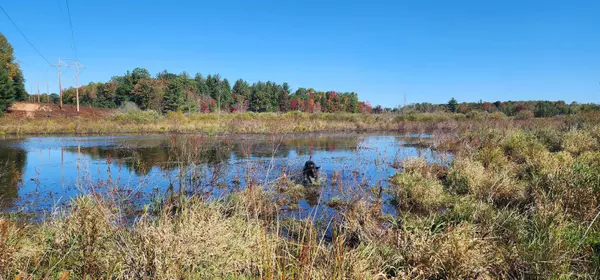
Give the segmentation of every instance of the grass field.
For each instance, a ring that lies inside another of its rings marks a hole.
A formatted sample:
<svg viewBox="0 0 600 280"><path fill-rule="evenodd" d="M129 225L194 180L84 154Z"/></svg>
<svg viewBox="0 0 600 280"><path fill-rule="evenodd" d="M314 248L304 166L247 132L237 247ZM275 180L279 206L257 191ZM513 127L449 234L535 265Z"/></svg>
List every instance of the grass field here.
<svg viewBox="0 0 600 280"><path fill-rule="evenodd" d="M57 104L15 103L7 114L0 116L0 135L55 134L108 134L131 133L190 133L199 132L212 134L217 133L288 133L350 131L392 131L424 133L438 130L442 127L452 130L456 125L468 125L473 122L496 122L510 119L516 122L530 122L535 121L532 116L528 118L509 118L501 113L472 112L468 114L436 113L379 114L317 113L312 114L295 111L284 113L237 113L233 114L169 112L166 116L153 111L132 110L125 112L113 109L103 109L83 106L78 114L74 106L66 105L61 110Z"/></svg>
<svg viewBox="0 0 600 280"><path fill-rule="evenodd" d="M284 114L274 113L198 114L185 114L181 112L170 112L165 116L152 111L131 111L123 113L113 110L98 110L79 115L73 109L60 114L54 113L38 112L34 114L23 112L10 113L0 117L0 135L55 134L108 134L131 133L188 133L199 132L212 134L217 133L287 133L351 131L391 131L423 133L429 133L437 131L454 131L458 127L469 127L483 122L490 123L502 123L508 126L537 125L541 123L554 122L564 119L577 119L581 116L567 116L547 119L507 117L501 113L491 113L478 112L467 114L438 113L394 114L346 114L289 112Z"/></svg>
<svg viewBox="0 0 600 280"><path fill-rule="evenodd" d="M171 112L164 116L152 111L132 111L125 113L117 113L99 117L80 117L26 118L8 115L0 118L0 134L105 134L128 133L152 133L171 132L175 133L188 132L221 133L292 133L326 131L388 130L397 129L397 123L392 115L379 115L375 116L356 114L310 114L294 112L284 114L268 113L214 114L184 114L180 112Z"/></svg>
<svg viewBox="0 0 600 280"><path fill-rule="evenodd" d="M175 114L164 117L120 115L103 120L88 131L140 117L131 127L154 127L169 123L171 128L180 131L201 127L217 132L267 132L272 124L279 132L296 131L301 125L308 131L327 128L356 129L357 123L372 129L391 129L432 133L436 149L453 151L455 158L449 166L436 165L419 158L405 159L400 172L390 178L392 185L388 190L399 215L382 215L380 196L349 202L339 201L339 218L323 223L317 222L318 218L301 220L283 219L279 215L282 205L279 195L260 185L253 185L221 200L207 200L200 197L174 196L148 206L133 224L125 222L118 202L99 195L82 196L72 202L70 210L60 209L41 223L28 222L13 215L5 215L0 221L0 278L37 279L143 279L147 278L170 279L476 279L519 278L598 279L600 273L600 115L584 114L560 118L519 120L486 116L482 119L430 116L409 120L391 116L349 116L288 114L282 116L263 114L185 116ZM326 239L321 233L324 227L331 229L332 235ZM78 120L81 128L93 125L86 120ZM24 124L23 131L39 121Z"/></svg>

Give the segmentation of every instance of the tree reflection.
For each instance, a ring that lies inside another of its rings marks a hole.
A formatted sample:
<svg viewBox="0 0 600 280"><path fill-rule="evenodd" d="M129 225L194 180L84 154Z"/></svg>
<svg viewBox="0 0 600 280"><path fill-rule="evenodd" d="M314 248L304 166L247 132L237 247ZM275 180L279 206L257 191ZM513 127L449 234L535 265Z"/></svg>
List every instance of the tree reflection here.
<svg viewBox="0 0 600 280"><path fill-rule="evenodd" d="M228 163L231 158L267 158L274 157L278 158L287 157L292 149L299 156L308 155L315 151L355 150L360 142L359 136L336 136L332 135L308 137L255 135L249 136L222 136L176 135L170 137L143 143L122 143L112 146L79 147L65 147L65 150L74 153L79 152L89 156L94 160L109 160L116 164L120 164L133 171L139 176L146 175L155 167L165 170L173 170L189 164L217 164Z"/></svg>
<svg viewBox="0 0 600 280"><path fill-rule="evenodd" d="M0 207L9 207L13 205L18 196L18 192L27 158L27 154L25 150L17 148L7 147L0 147Z"/></svg>

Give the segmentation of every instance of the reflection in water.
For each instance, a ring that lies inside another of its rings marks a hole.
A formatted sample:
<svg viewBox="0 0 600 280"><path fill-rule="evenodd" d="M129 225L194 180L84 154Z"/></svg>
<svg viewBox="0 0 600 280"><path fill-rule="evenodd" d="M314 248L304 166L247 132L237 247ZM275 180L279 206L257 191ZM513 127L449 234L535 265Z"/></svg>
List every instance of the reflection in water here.
<svg viewBox="0 0 600 280"><path fill-rule="evenodd" d="M405 147L406 137L395 135L341 134L305 134L301 135L260 135L212 136L190 135L71 137L36 137L12 141L0 141L0 158L8 163L1 178L0 194L10 203L4 203L5 209L29 211L46 210L53 206L68 202L69 198L81 193L109 190L125 200L148 202L151 197L170 189L187 193L200 193L214 197L224 195L229 190L242 188L249 184L275 185L287 178L297 179L306 160L310 157L321 166L321 178L320 187L305 188L305 197L297 202L300 209L310 209L332 198L350 200L371 191L373 187L386 187L388 178L395 172L394 163L408 156L423 156L431 160L438 159L438 155L430 150L417 147Z"/></svg>
<svg viewBox="0 0 600 280"><path fill-rule="evenodd" d="M126 141L112 146L65 147L64 150L74 153L80 153L90 156L91 160L121 159L125 167L135 171L137 175L147 175L154 166L164 170L175 168L174 162L188 162L192 159L198 160L193 163L207 163L216 164L229 161L232 157L237 159L250 158L286 157L292 151L301 156L310 154L316 151L324 151L333 152L340 146L347 151L355 150L358 143L358 138L325 136L315 137L285 137L245 136L233 140L220 137L208 137L183 135L156 139L139 143ZM186 152L191 148L195 149L192 154ZM184 155L189 158L180 158Z"/></svg>
<svg viewBox="0 0 600 280"><path fill-rule="evenodd" d="M18 197L18 187L21 182L24 168L27 158L27 154L25 150L17 148L7 147L0 147L0 205L5 205L12 206Z"/></svg>

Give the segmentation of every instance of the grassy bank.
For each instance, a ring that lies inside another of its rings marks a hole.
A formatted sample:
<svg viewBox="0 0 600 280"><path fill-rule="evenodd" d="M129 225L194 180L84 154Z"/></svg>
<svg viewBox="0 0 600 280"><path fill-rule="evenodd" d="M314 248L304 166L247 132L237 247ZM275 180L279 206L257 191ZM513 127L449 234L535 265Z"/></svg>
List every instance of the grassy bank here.
<svg viewBox="0 0 600 280"><path fill-rule="evenodd" d="M98 134L184 132L227 133L290 133L340 131L391 131L414 132L432 132L443 128L447 131L452 130L457 126L469 126L482 122L497 122L518 124L544 122L545 119L530 119L509 118L500 113L491 114L480 112L465 114L437 113L408 114L404 115L392 114L351 114L341 113L337 114L323 113L312 114L297 112L291 112L283 114L271 113L209 114L184 114L180 112L171 112L165 116L152 111L130 111L126 113L114 113L103 116L89 116L83 117L71 116L46 118L42 116L37 116L33 118L17 114L8 114L0 118L0 134L14 134L18 135L35 134Z"/></svg>
<svg viewBox="0 0 600 280"><path fill-rule="evenodd" d="M280 216L285 203L279 193L257 184L216 201L197 197L173 197L145 207L133 224L124 217L117 201L98 195L83 196L73 201L70 211L60 209L42 223L31 223L6 215L0 221L0 277L77 279L93 278L136 279L152 278L167 279L451 279L561 278L596 279L600 276L600 141L599 116L581 115L576 117L519 121L510 119L479 121L436 120L431 126L436 148L454 151L455 159L449 166L440 166L418 158L407 159L401 163L401 170L390 179L392 184L388 190L399 215L382 215L380 194L353 201L334 201L339 216L323 221L316 217L299 220ZM296 187L283 184L278 188ZM322 235L326 228L332 234Z"/></svg>
<svg viewBox="0 0 600 280"><path fill-rule="evenodd" d="M127 113L119 113L99 118L81 118L77 117L61 118L12 118L8 116L0 118L0 134L58 134L62 133L77 134L106 134L127 133L194 132L217 133L291 133L329 131L389 130L394 130L398 127L392 115L330 114L310 114L294 112L284 114L268 113L219 114L187 114L172 112L164 116L151 111L131 111Z"/></svg>

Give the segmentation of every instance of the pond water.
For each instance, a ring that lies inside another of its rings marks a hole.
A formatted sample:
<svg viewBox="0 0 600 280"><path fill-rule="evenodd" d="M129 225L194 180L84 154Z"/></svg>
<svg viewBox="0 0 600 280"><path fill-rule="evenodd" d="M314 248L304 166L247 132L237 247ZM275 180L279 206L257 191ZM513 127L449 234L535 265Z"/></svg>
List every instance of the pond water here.
<svg viewBox="0 0 600 280"><path fill-rule="evenodd" d="M254 135L153 135L30 137L0 140L0 208L6 212L38 213L51 210L55 206L68 205L70 199L81 193L103 193L139 205L150 202L154 198L170 192L184 192L216 197L224 196L230 191L243 188L252 182L285 193L288 187L305 194L292 199L289 208L301 214L316 209L331 211L326 205L332 199L348 201L375 195L386 196L384 191L387 186L389 177L395 173L397 164L403 158L421 156L430 161L447 161L449 156L436 153L420 144L428 141L426 136L383 134L351 134ZM317 184L307 185L302 179L302 166L310 158L320 166L320 179ZM393 213L393 207L386 205L384 211ZM420 145L413 145L418 140Z"/></svg>

